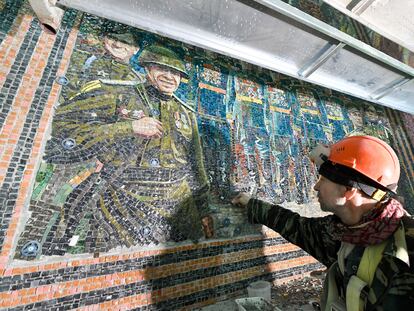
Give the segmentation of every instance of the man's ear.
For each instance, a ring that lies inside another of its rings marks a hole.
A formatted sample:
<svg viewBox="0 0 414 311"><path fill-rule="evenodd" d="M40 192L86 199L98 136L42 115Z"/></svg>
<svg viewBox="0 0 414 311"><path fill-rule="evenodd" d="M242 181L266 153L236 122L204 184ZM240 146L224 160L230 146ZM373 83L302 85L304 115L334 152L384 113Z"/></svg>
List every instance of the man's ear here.
<svg viewBox="0 0 414 311"><path fill-rule="evenodd" d="M355 197L355 196L358 192L358 189L354 188L349 188L347 187L345 194L345 198L348 200L350 200Z"/></svg>

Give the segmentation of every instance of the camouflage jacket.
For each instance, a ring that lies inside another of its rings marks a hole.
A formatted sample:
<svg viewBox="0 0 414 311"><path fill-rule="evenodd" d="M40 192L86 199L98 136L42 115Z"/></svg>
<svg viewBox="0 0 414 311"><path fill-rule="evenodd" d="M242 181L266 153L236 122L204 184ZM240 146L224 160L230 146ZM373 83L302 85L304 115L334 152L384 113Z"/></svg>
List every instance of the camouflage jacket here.
<svg viewBox="0 0 414 311"><path fill-rule="evenodd" d="M333 227L331 224L340 220L334 215L316 218L307 218L277 205L273 205L256 199L250 199L248 206L248 217L250 222L263 224L281 234L285 239L301 248L325 265L330 267L337 262L337 255L342 242L334 239L333 234L329 229ZM412 265L414 261L414 218L406 216L402 220L401 224L405 231L405 242L408 256L401 256L401 249L393 236L391 236L376 271L370 290L371 301L368 300L365 310L409 310L414 302L414 269ZM356 246L350 254L345 258L345 271L344 275L337 269L336 277L342 296L351 275L355 275L364 250L363 247Z"/></svg>

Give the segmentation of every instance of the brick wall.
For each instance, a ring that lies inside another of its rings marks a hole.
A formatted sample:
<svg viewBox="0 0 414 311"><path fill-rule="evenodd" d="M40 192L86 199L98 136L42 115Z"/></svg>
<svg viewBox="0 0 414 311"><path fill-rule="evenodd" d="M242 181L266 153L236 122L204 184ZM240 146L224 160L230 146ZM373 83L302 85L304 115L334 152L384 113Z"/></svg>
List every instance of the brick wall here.
<svg viewBox="0 0 414 311"><path fill-rule="evenodd" d="M120 243L103 251L99 248L71 248L59 253L22 256L22 245L29 241L53 245L48 238L53 229L52 217L34 221L37 210L46 209L50 202L32 203L36 190L44 179L39 179L47 143L52 133L54 109L59 112L84 85L101 74L124 74L110 67L104 67L105 72L80 73L87 60L100 51L102 25L122 26L71 10L66 12L60 29L55 37L43 32L26 2L0 0L0 221L0 308L11 310L52 310L78 308L84 310L170 310L205 305L241 292L251 282L259 279L285 281L322 267L320 263L270 230L246 224L242 214L228 204L229 192L238 189L258 189L258 196L281 201L302 213L306 206L307 217L319 215L311 194L312 169L301 170L297 162L306 163L305 147L316 142L327 142L356 130L389 138L401 156L404 183L403 190L409 208L413 207L413 158L412 138L408 134L414 125L412 117L399 112L359 102L355 109L354 99L290 79L274 73L144 32L138 31L135 37L139 42L140 50L150 41L182 48L190 73L176 95L194 110L197 117L210 184L211 205L207 211L213 236L204 230L204 237L176 242L149 243L140 241L128 246ZM250 155L249 146L232 130L246 106L253 115L254 107L282 125L271 125L269 130L250 124L244 124L256 137L269 137L269 131L273 133L276 152L271 157L260 151L264 144L254 144ZM28 226L43 227L45 240L36 240L33 234L23 235ZM199 80L209 72L216 77L225 77L226 85ZM274 94L277 103L264 108L268 94ZM227 162L224 156L229 151L239 167ZM284 181L284 190L265 186ZM215 106L218 97L227 108L224 112ZM252 88L252 95L244 98L243 87ZM113 223L110 217L102 222L103 227ZM193 70L202 67L204 71L198 76ZM66 219L57 212L57 219L62 223ZM221 168L225 164L228 175L223 175ZM86 55L79 64L79 55ZM251 167L245 163L254 159ZM268 163L280 163L278 168ZM351 112L356 109L356 116L352 117ZM225 133L216 138L216 132ZM274 172L268 176L266 170Z"/></svg>

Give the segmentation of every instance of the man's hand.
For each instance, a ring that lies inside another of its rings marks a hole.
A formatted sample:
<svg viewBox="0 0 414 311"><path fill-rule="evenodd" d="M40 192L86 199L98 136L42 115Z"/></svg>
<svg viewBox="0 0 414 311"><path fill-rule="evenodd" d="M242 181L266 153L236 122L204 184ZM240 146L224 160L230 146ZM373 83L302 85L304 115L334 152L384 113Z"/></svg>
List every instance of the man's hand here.
<svg viewBox="0 0 414 311"><path fill-rule="evenodd" d="M138 136L145 138L161 138L163 132L162 123L156 119L151 117L144 117L138 120L134 120L132 123L133 132Z"/></svg>
<svg viewBox="0 0 414 311"><path fill-rule="evenodd" d="M247 205L249 201L251 198L251 196L247 193L241 192L243 193L240 193L235 197L232 199L231 203L236 206L243 207L243 208L247 207Z"/></svg>

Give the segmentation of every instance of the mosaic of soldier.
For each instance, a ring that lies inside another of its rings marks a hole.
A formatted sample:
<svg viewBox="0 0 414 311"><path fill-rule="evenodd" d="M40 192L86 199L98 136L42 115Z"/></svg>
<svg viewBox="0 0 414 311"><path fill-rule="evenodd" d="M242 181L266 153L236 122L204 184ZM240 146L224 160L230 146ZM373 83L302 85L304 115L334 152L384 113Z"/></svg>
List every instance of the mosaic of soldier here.
<svg viewBox="0 0 414 311"><path fill-rule="evenodd" d="M79 92L79 90L85 83L96 79L129 80L134 79L134 75L131 66L128 65L131 58L139 49L136 41L141 41L140 35L136 32L131 32L124 28L120 29L114 26L112 29L104 28L101 36L95 35L91 33L87 33L78 39L78 43L71 57L71 64L66 75L69 83L62 89L60 102L63 102Z"/></svg>
<svg viewBox="0 0 414 311"><path fill-rule="evenodd" d="M138 61L146 72L145 76L136 75L136 79L127 81L102 79L86 83L78 94L58 107L54 119L51 138L46 147L45 165L54 171L48 175L61 175L50 179L38 208L54 210L56 221L40 234L31 233L29 228L34 228L35 221L29 219L19 245L31 238L41 241L42 253L46 255L60 255L73 250L78 240L82 247L77 252L95 252L106 251L114 247L153 244L166 241L197 240L202 234L201 218L206 215L208 188L196 118L194 111L174 95L183 77L187 76L185 64L174 51L159 45L153 45L143 49ZM63 204L50 204L51 200Z"/></svg>

